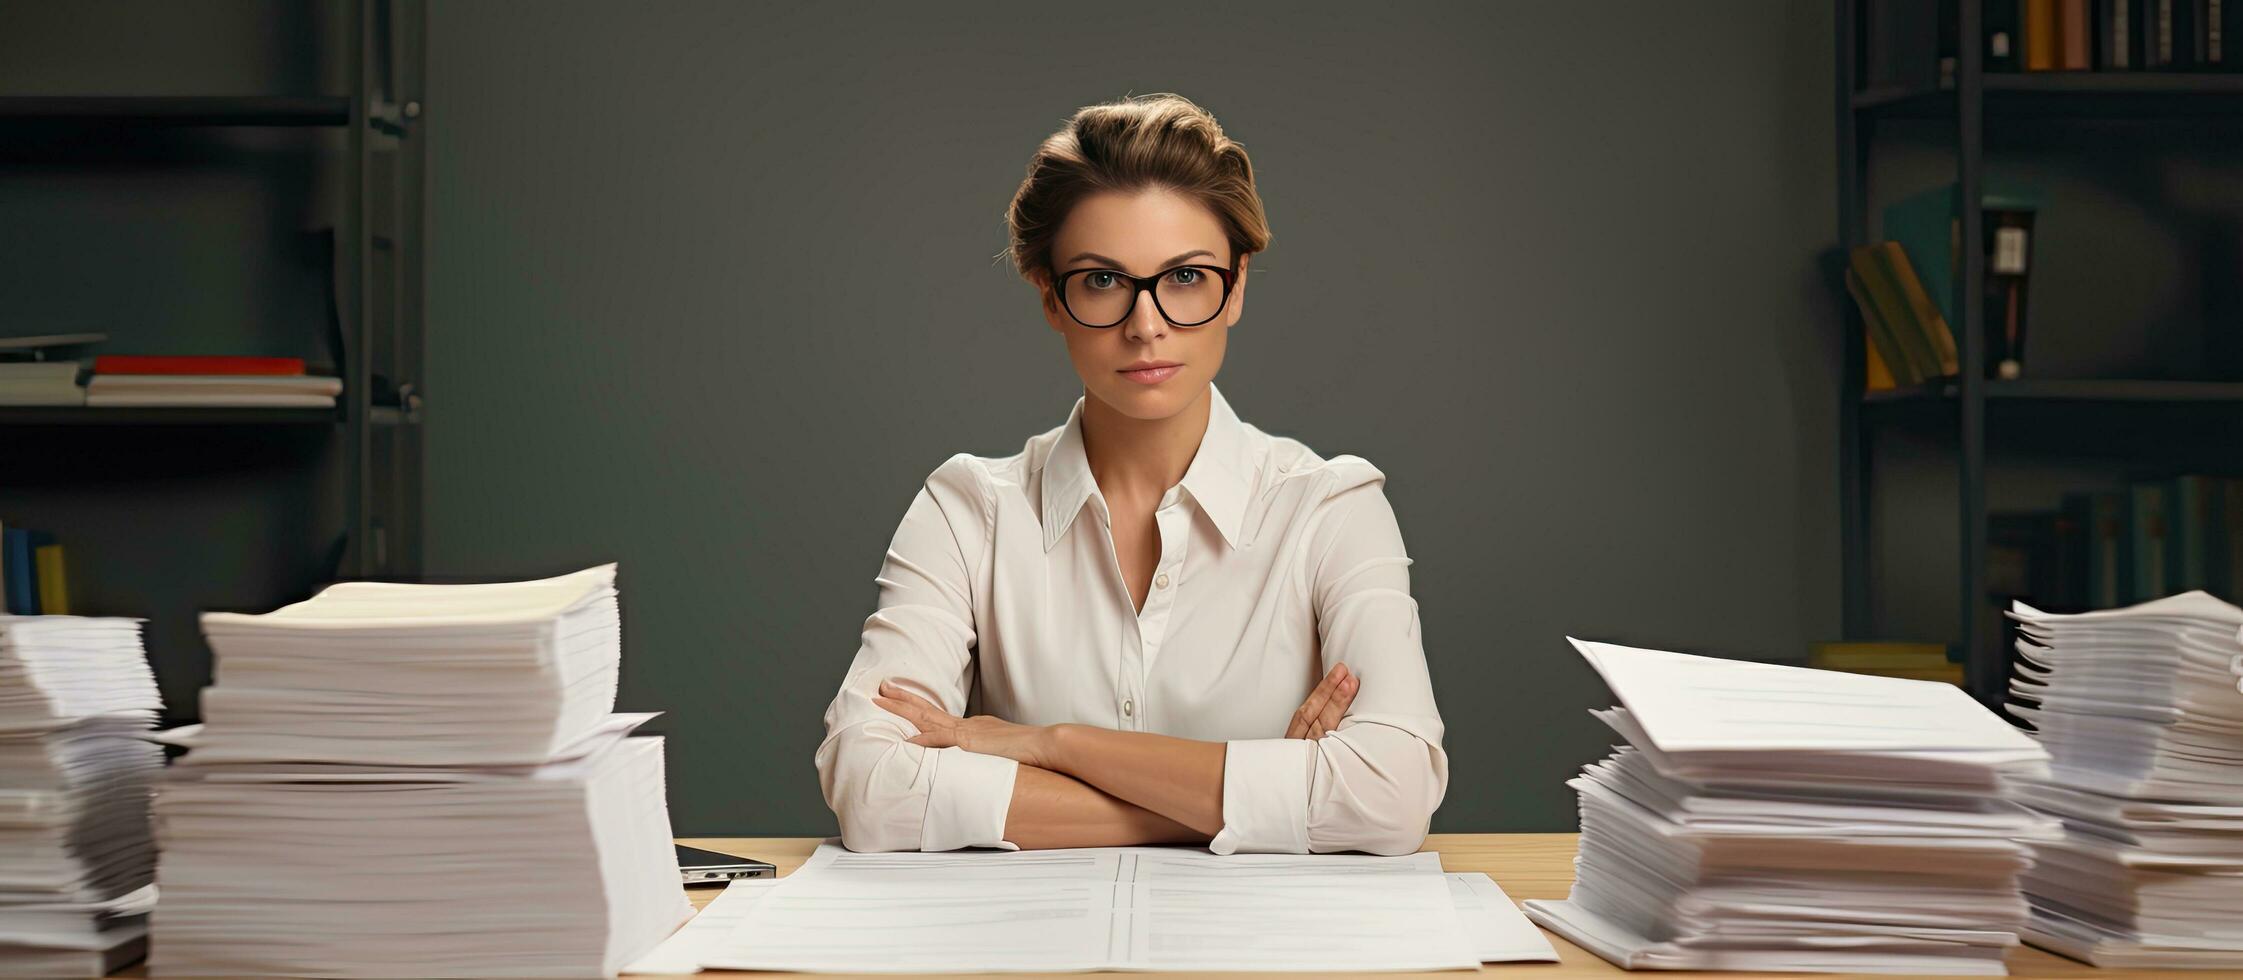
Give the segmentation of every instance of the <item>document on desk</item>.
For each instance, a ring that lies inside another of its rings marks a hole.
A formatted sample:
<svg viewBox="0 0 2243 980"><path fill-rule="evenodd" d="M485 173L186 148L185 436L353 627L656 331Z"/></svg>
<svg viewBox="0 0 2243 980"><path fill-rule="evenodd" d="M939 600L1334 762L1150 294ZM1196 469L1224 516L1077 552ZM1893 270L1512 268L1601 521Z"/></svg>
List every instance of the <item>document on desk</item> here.
<svg viewBox="0 0 2243 980"><path fill-rule="evenodd" d="M1390 970L1475 969L1482 961L1434 852L1404 856L1243 854L1221 855L1181 848L1146 847L920 853L856 853L829 841L757 903L717 949L704 954L704 967L835 972L1158 970Z"/></svg>

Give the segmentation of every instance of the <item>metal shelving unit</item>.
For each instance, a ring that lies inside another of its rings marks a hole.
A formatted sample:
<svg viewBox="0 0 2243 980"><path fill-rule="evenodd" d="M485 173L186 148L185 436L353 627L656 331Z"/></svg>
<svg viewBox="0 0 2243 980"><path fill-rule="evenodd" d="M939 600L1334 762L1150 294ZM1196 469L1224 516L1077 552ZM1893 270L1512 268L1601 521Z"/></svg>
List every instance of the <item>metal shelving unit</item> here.
<svg viewBox="0 0 2243 980"><path fill-rule="evenodd" d="M108 549L96 557L102 576L130 578L122 592L136 597L128 608L86 611L149 616L150 660L176 675L166 686L174 721L194 720L177 699L209 664L193 622L177 614L207 601L264 601L276 595L304 596L329 581L358 578L413 579L421 574L422 360L426 149L419 126L424 114L425 0L334 0L339 31L320 47L339 59L348 94L180 96L0 96L0 134L69 133L200 127L325 128L346 133L340 158L328 149L313 166L335 165L342 193L333 203L332 318L306 321L306 335L324 336L344 385L335 408L0 406L0 440L19 452L0 476L20 520ZM287 532L286 539L237 541L245 555L179 556L181 547L209 548L207 530L182 537L195 546L162 539L121 540L107 527L116 508L195 516L225 506L240 514L281 506L289 510L257 526ZM178 569L207 564L205 581L182 580ZM100 141L65 141L74 160ZM223 156L198 152L199 165L223 166ZM145 572L131 567L142 553L158 561Z"/></svg>
<svg viewBox="0 0 2243 980"><path fill-rule="evenodd" d="M1978 642L1987 607L1989 414L2004 419L2002 452L2073 452L2082 445L2116 456L2130 452L2128 426L2146 417L2207 421L2206 447L2196 458L2214 458L2243 431L2243 383L2197 381L1986 379L1982 304L1984 253L1976 246L1963 249L1957 286L1959 375L1909 389L1866 393L1863 325L1853 304L1842 303L1844 328L1840 402L1840 497L1844 632L1850 637L1867 637L1872 621L1870 503L1874 487L1871 431L1883 425L1935 426L1951 437L1957 480L1959 621L1953 641L1964 654L1968 688L1977 699L1994 706L2005 698L2008 663L2004 650ZM1950 86L1863 85L1863 2L1838 0L1836 24L1836 99L1840 244L1848 249L1868 241L1866 178L1880 121L1934 119L1951 123L1958 200L1980 202L1985 179L1988 122L2047 118L2167 120L2243 115L2243 74L2168 72L2082 72L1986 73L1981 59L1983 0L1960 0L1952 6L1959 39ZM1961 242L1982 242L1983 211L1972 205L1961 210Z"/></svg>

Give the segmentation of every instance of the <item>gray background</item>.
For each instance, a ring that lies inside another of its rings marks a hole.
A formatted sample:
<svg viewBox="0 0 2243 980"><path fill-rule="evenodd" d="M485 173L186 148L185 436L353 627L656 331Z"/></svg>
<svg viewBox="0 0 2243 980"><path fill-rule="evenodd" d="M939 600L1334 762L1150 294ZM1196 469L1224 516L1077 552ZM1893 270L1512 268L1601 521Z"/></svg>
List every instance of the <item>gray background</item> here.
<svg viewBox="0 0 2243 980"><path fill-rule="evenodd" d="M1220 382L1244 419L1329 454L1355 452L1381 465L1403 526L1454 770L1435 831L1569 830L1574 806L1563 781L1609 742L1585 710L1609 698L1562 640L1566 634L1794 662L1838 630L1835 487L1836 307L1813 273L1813 252L1835 238L1830 12L1824 4L1222 3L1084 15L1047 4L437 3L431 24L427 554L431 575L529 575L616 559L624 570L626 707L670 711L673 818L680 834L831 833L811 762L823 710L855 650L885 544L921 479L951 452L1003 455L1063 419L1080 386L1031 293L999 261L1003 210L1036 143L1080 104L1171 90L1205 104L1251 152L1274 230Z"/></svg>

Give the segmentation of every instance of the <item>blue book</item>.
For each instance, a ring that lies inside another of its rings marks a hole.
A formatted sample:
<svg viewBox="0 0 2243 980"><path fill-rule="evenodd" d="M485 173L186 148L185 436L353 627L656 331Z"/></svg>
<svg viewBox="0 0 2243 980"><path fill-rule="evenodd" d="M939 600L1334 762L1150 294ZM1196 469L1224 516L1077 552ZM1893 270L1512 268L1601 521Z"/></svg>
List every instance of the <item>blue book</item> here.
<svg viewBox="0 0 2243 980"><path fill-rule="evenodd" d="M36 615L39 611L38 595L34 559L36 545L33 532L21 528L10 527L0 530L0 562L4 562L4 569L0 569L0 580L4 580L6 593L5 602L7 613L19 615Z"/></svg>

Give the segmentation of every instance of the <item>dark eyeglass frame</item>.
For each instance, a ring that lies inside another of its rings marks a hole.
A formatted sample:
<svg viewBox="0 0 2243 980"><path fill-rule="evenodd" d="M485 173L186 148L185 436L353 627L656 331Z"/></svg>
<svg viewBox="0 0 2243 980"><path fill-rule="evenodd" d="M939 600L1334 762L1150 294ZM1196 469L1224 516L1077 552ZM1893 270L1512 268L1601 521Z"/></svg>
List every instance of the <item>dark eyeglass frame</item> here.
<svg viewBox="0 0 2243 980"><path fill-rule="evenodd" d="M1092 267L1070 270L1057 276L1054 282L1054 290L1063 307L1078 324L1091 329L1110 329L1125 321L1134 310L1140 293L1151 292L1156 311L1173 326L1187 328L1203 325L1220 316L1227 307L1229 294L1235 286L1236 268L1198 264L1183 264L1164 269L1148 277L1138 277L1117 269ZM1169 315L1161 304L1156 286L1163 277L1180 269L1193 269L1212 273L1222 281L1222 297L1214 313L1205 318L1188 323L1178 321ZM1133 283L1128 304L1124 306L1121 317L1107 324L1091 324L1075 313L1066 300L1068 280L1072 277L1097 272L1110 273Z"/></svg>

